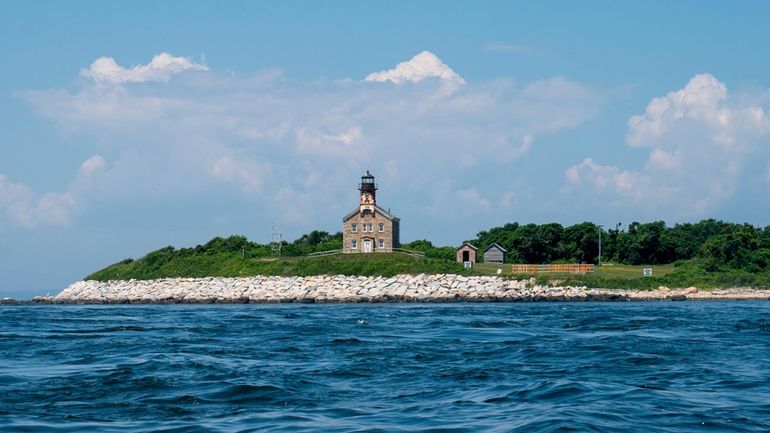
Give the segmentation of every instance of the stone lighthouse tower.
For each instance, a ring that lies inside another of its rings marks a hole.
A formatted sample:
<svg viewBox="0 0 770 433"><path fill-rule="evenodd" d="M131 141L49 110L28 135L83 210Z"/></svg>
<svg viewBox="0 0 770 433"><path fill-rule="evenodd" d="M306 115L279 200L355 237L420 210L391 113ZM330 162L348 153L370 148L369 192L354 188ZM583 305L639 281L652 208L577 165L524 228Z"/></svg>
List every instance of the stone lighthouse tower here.
<svg viewBox="0 0 770 433"><path fill-rule="evenodd" d="M376 195L377 187L374 181L374 176L367 170L361 179L361 183L359 184L360 198L360 211L362 214L366 212L374 213L376 208Z"/></svg>
<svg viewBox="0 0 770 433"><path fill-rule="evenodd" d="M362 177L359 186L360 197L358 207L343 218L343 253L352 253L392 252L394 248L400 248L399 235L400 219L377 205L376 197L377 187L374 176L367 170Z"/></svg>

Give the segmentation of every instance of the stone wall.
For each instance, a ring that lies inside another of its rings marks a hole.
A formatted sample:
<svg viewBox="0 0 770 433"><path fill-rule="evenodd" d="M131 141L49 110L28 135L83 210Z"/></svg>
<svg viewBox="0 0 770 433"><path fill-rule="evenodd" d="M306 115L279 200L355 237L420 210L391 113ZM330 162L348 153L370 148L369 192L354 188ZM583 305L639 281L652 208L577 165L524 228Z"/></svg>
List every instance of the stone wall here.
<svg viewBox="0 0 770 433"><path fill-rule="evenodd" d="M770 290L734 289L700 291L695 288L673 290L663 287L649 291L590 289L583 287L548 287L535 285L534 280L507 280L497 277L441 274L433 275L420 274L389 277L329 276L295 277L196 278L114 281L80 281L72 284L54 297L38 299L42 302L69 303L261 303L300 302L338 303L353 302L437 302L460 301L480 302L488 301L588 301L665 300L683 300L687 299L716 300L736 299L765 300L770 299Z"/></svg>
<svg viewBox="0 0 770 433"><path fill-rule="evenodd" d="M348 220L343 222L343 253L360 253L364 252L363 243L365 238L371 238L373 241L373 252L392 252L392 248L398 248L398 223L390 220L382 215L378 212L367 212L365 216L358 213ZM364 232L363 229L364 224L371 224L373 231ZM358 243L357 249L351 249L351 240L356 239ZM384 248L379 248L379 239L384 239ZM351 224L356 224L357 230L353 233L351 229ZM380 232L379 227L380 222L384 224L384 231Z"/></svg>

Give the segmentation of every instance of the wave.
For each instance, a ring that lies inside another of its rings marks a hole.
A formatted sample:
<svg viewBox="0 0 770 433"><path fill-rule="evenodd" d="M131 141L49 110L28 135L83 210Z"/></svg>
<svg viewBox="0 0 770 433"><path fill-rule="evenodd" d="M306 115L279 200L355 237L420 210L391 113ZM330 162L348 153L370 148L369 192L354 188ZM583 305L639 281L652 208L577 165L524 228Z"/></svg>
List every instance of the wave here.
<svg viewBox="0 0 770 433"><path fill-rule="evenodd" d="M12 311L12 320L0 321L0 431L403 431L523 431L626 431L631 432L770 431L767 403L770 371L769 305L765 303L707 303L684 306L680 303L641 304L467 304L419 306L384 305L200 306L104 306L87 308L47 306Z"/></svg>

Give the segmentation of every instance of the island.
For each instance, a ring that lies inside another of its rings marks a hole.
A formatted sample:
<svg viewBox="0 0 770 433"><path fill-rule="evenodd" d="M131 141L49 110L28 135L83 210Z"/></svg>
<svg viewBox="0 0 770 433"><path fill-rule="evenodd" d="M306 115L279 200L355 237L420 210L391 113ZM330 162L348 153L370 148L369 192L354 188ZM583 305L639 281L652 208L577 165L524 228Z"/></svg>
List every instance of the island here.
<svg viewBox="0 0 770 433"><path fill-rule="evenodd" d="M260 303L283 302L412 302L483 301L583 301L749 299L770 299L770 273L767 266L770 229L708 220L697 223L665 227L663 223L633 224L624 232L617 227L604 232L605 240L602 261L592 259L594 272L589 274L544 273L530 274L514 273L517 263L535 261L537 254L548 255L542 262L575 262L574 255L588 256L599 245L590 243L595 234L603 229L588 222L564 228L557 224L527 225L510 224L479 232L477 238L467 241L483 248L493 243L504 246L508 253L505 263L476 263L468 269L456 260L456 246L437 247L427 240L410 241L394 251L365 254L342 254L342 234L315 230L291 242L282 241L280 246L252 242L243 236L217 237L204 244L186 248L163 247L137 259L125 259L89 275L52 297L38 297L37 302L84 303ZM573 254L573 260L560 259L559 255Z"/></svg>

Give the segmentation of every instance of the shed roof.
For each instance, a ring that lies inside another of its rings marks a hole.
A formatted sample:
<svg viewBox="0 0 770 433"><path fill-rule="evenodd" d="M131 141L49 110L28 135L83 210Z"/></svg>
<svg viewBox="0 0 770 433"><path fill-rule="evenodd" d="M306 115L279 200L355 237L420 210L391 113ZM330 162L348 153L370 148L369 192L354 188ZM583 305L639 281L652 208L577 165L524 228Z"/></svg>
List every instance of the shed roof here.
<svg viewBox="0 0 770 433"><path fill-rule="evenodd" d="M466 246L467 246L476 251L478 250L478 248L468 242L465 242L455 250L459 250Z"/></svg>
<svg viewBox="0 0 770 433"><path fill-rule="evenodd" d="M495 243L491 243L484 251L485 253L494 247L495 248L496 248L503 252L507 252L508 251L499 245L500 244Z"/></svg>

